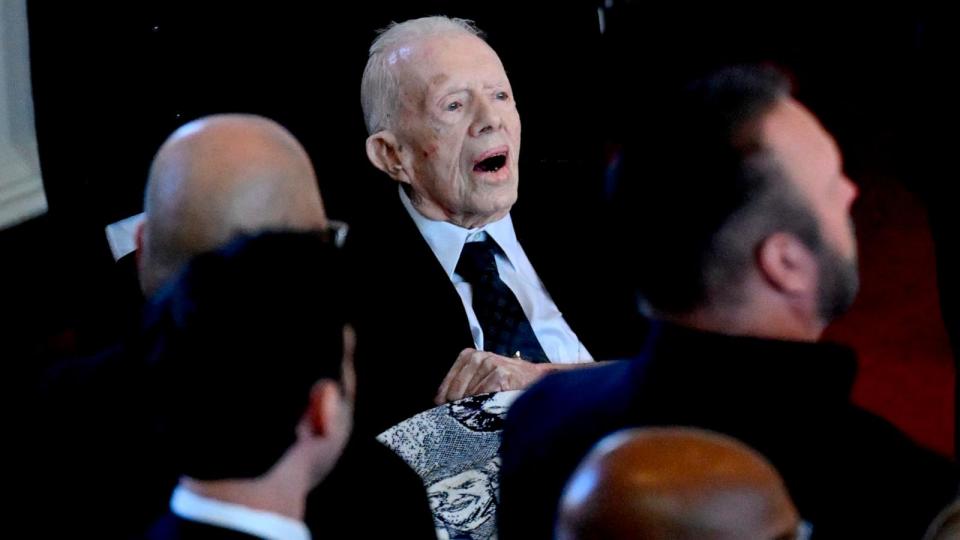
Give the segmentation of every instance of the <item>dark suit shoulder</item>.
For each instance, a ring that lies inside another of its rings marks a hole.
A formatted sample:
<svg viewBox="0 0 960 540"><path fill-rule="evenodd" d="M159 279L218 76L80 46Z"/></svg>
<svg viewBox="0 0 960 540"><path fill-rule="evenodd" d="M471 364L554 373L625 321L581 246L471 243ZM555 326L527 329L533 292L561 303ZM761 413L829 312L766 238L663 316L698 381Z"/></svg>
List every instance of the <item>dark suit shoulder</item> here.
<svg viewBox="0 0 960 540"><path fill-rule="evenodd" d="M551 538L555 504L567 479L582 458L600 437L623 426L624 418L630 407L635 365L633 361L616 361L600 366L553 374L532 387L513 404L507 416L501 448L501 502L498 508L498 522L500 538Z"/></svg>
<svg viewBox="0 0 960 540"><path fill-rule="evenodd" d="M393 200L377 218L359 223L350 231L345 249L350 268L353 305L351 316L357 336L355 363L358 390L355 427L358 432L373 436L397 423L434 406L433 398L460 351L474 345L463 304L451 281L396 195Z"/></svg>
<svg viewBox="0 0 960 540"><path fill-rule="evenodd" d="M885 524L892 537L919 537L938 512L960 493L960 471L957 464L919 445L887 420L856 406L851 406L841 427L844 459L836 472L846 474L856 499L870 503L856 506L866 517L872 511L897 517Z"/></svg>
<svg viewBox="0 0 960 540"><path fill-rule="evenodd" d="M617 415L627 407L631 398L631 361L610 361L601 365L551 374L527 390L513 405L508 413L505 429L505 438L512 431L522 432L525 437L556 432L558 426L577 425L584 421L594 421L601 417Z"/></svg>

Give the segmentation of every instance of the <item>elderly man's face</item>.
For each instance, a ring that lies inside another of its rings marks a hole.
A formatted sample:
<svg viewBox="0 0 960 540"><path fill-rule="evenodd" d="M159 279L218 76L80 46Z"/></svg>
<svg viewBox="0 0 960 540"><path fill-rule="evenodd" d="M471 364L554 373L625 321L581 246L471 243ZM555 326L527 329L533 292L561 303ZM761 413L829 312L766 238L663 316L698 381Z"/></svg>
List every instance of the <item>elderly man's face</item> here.
<svg viewBox="0 0 960 540"><path fill-rule="evenodd" d="M420 212L431 219L447 221L466 227L476 227L496 220L507 214L517 198L518 170L521 125L509 81L495 52L479 38L464 34L452 34L435 37L397 49L390 58L400 83L398 113L393 132L397 141L396 156L402 169L393 177L412 186L414 203Z"/></svg>

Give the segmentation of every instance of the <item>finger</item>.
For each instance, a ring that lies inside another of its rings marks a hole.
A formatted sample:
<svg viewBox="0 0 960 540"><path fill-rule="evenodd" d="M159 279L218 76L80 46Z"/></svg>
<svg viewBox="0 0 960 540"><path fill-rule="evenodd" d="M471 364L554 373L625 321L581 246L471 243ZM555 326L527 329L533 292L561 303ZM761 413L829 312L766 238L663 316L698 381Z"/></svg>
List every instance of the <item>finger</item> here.
<svg viewBox="0 0 960 540"><path fill-rule="evenodd" d="M485 377L488 372L495 367L490 365L489 361L492 354L482 351L478 351L470 356L464 363L464 365L457 377L452 381L445 396L447 402L455 401L472 394L467 391L477 381Z"/></svg>
<svg viewBox="0 0 960 540"><path fill-rule="evenodd" d="M475 395L491 391L498 391L497 389L487 390L489 385L483 382L492 372L497 371L502 376L507 376L515 367L522 367L528 364L528 362L507 357L493 353L490 353L483 358L483 363L475 374L470 386L465 390L465 395Z"/></svg>
<svg viewBox="0 0 960 540"><path fill-rule="evenodd" d="M438 391L434 400L439 403L442 398L445 394L450 383L455 377L457 377L464 364L475 351L477 350L473 348L464 348L458 355L455 361L438 388Z"/></svg>
<svg viewBox="0 0 960 540"><path fill-rule="evenodd" d="M496 369L491 370L485 378L474 378L478 381L475 386L468 390L469 395L510 390L517 390L525 388L537 380L545 373L541 367L545 364L535 364L525 361L519 361L501 357Z"/></svg>
<svg viewBox="0 0 960 540"><path fill-rule="evenodd" d="M499 391L495 388L492 390L486 389L490 386L482 381L488 380L488 378L491 374L498 373L502 376L508 376L512 367L513 360L496 354L491 353L483 357L474 374L462 397L471 396L492 391Z"/></svg>
<svg viewBox="0 0 960 540"><path fill-rule="evenodd" d="M501 391L508 382L510 378L510 369L504 366L496 366L481 377L475 377L474 382L468 390L466 395L475 395L484 393Z"/></svg>
<svg viewBox="0 0 960 540"><path fill-rule="evenodd" d="M469 376L469 372L464 374L464 369L469 369L474 356L479 352L475 349L471 348L467 348L460 353L438 389L437 394L434 400L438 405L449 401L448 396L455 395L463 390L454 390L454 386L460 386L464 384L461 380L464 376Z"/></svg>

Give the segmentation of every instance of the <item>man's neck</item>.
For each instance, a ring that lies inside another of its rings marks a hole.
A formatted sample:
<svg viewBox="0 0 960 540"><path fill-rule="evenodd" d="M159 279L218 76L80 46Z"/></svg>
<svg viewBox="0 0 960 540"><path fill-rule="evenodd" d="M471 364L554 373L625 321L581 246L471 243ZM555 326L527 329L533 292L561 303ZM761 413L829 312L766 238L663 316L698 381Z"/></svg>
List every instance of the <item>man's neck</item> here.
<svg viewBox="0 0 960 540"><path fill-rule="evenodd" d="M305 513L305 502L311 487L308 480L309 474L296 474L283 470L272 470L264 476L254 479L235 479L204 481L184 477L180 484L198 495L259 510L271 512L293 519L303 521Z"/></svg>
<svg viewBox="0 0 960 540"><path fill-rule="evenodd" d="M825 326L817 321L806 321L788 312L780 311L754 310L747 308L728 308L721 310L709 307L703 307L684 314L657 314L660 318L682 326L704 331L728 335L792 341L817 342Z"/></svg>

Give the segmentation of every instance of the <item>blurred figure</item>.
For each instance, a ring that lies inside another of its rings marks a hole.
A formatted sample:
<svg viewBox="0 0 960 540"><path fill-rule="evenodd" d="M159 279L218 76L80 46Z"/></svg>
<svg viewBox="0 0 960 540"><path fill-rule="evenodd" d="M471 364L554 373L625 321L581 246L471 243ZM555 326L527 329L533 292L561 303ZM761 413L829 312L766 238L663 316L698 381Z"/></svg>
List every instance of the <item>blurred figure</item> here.
<svg viewBox="0 0 960 540"><path fill-rule="evenodd" d="M688 428L647 428L622 431L604 438L588 455L570 479L561 500L557 533L558 540L611 540L625 538L651 540L711 539L716 540L795 540L801 526L797 512L778 474L760 454L732 438L706 431Z"/></svg>
<svg viewBox="0 0 960 540"><path fill-rule="evenodd" d="M949 506L934 520L924 538L924 540L960 540L960 499Z"/></svg>
<svg viewBox="0 0 960 540"><path fill-rule="evenodd" d="M269 119L252 115L227 114L199 118L177 129L158 150L149 173L144 204L145 220L137 234L137 269L142 292L148 298L168 283L193 256L224 245L239 233L270 229L302 230L325 229L328 224L313 168L304 149L288 131ZM91 357L67 359L46 372L40 394L38 443L47 489L38 496L65 518L42 523L46 526L78 532L95 531L104 536L125 536L149 524L164 506L172 483L177 475L155 442L155 434L142 423L143 412L152 407L142 389L148 386L153 374L136 335L140 325L133 323L134 335ZM117 516L104 524L98 507L116 507ZM139 320L139 311L127 316Z"/></svg>
<svg viewBox="0 0 960 540"><path fill-rule="evenodd" d="M326 217L314 170L306 151L288 131L271 120L254 115L226 114L206 117L188 123L174 132L160 148L150 169L145 198L145 220L138 234L138 274L143 294L148 297L160 292L194 256L225 245L238 234L268 230L323 231L332 236L340 234ZM145 391L156 375L138 331L118 344L93 357L67 360L54 367L45 377L39 403L38 457L45 482L36 496L65 519L43 521L40 528L51 528L50 536L56 536L61 528L77 534L95 531L103 537L121 537L140 532L165 508L169 492L179 475L150 428L141 421L145 412L153 407ZM353 501L364 498L348 472L338 472L353 459L385 479L401 503L377 509L380 518L406 524L418 531L433 529L426 494L417 476L388 450L371 440L363 443L362 453L351 444L343 465L333 472L325 486L335 486L330 493L313 493L318 502L308 507L342 514L362 511ZM99 509L106 505L116 509L116 516L105 522ZM247 289L237 289L239 299Z"/></svg>
<svg viewBox="0 0 960 540"><path fill-rule="evenodd" d="M181 127L161 146L151 166L146 189L144 207L145 221L138 235L138 264L141 287L149 297L195 255L222 246L238 234L267 230L320 230L328 225L314 170L306 151L290 133L272 120L252 115L227 114L200 118Z"/></svg>
<svg viewBox="0 0 960 540"><path fill-rule="evenodd" d="M147 312L148 356L158 378L153 387L158 437L181 476L170 503L170 512L150 530L149 539L248 537L310 539L305 521L307 494L323 481L341 455L351 431L354 389L352 331L346 323L341 269L336 250L327 239L316 233L273 233L238 240L223 249L196 257L177 280L155 297Z"/></svg>
<svg viewBox="0 0 960 540"><path fill-rule="evenodd" d="M508 415L503 437L499 531L501 540L545 538L552 534L557 502L566 480L589 449L605 435L630 426L681 425L699 427L733 436L763 454L782 476L802 516L821 537L919 537L938 510L956 495L960 478L956 465L915 443L889 423L850 402L857 367L855 352L847 348L819 341L824 328L850 306L858 290L857 245L849 211L858 189L845 174L837 143L808 109L792 97L787 79L769 66L735 66L717 70L661 101L651 102L643 142L626 155L641 199L633 200L629 246L645 256L632 272L655 322L642 352L631 360L547 377L519 398Z"/></svg>

